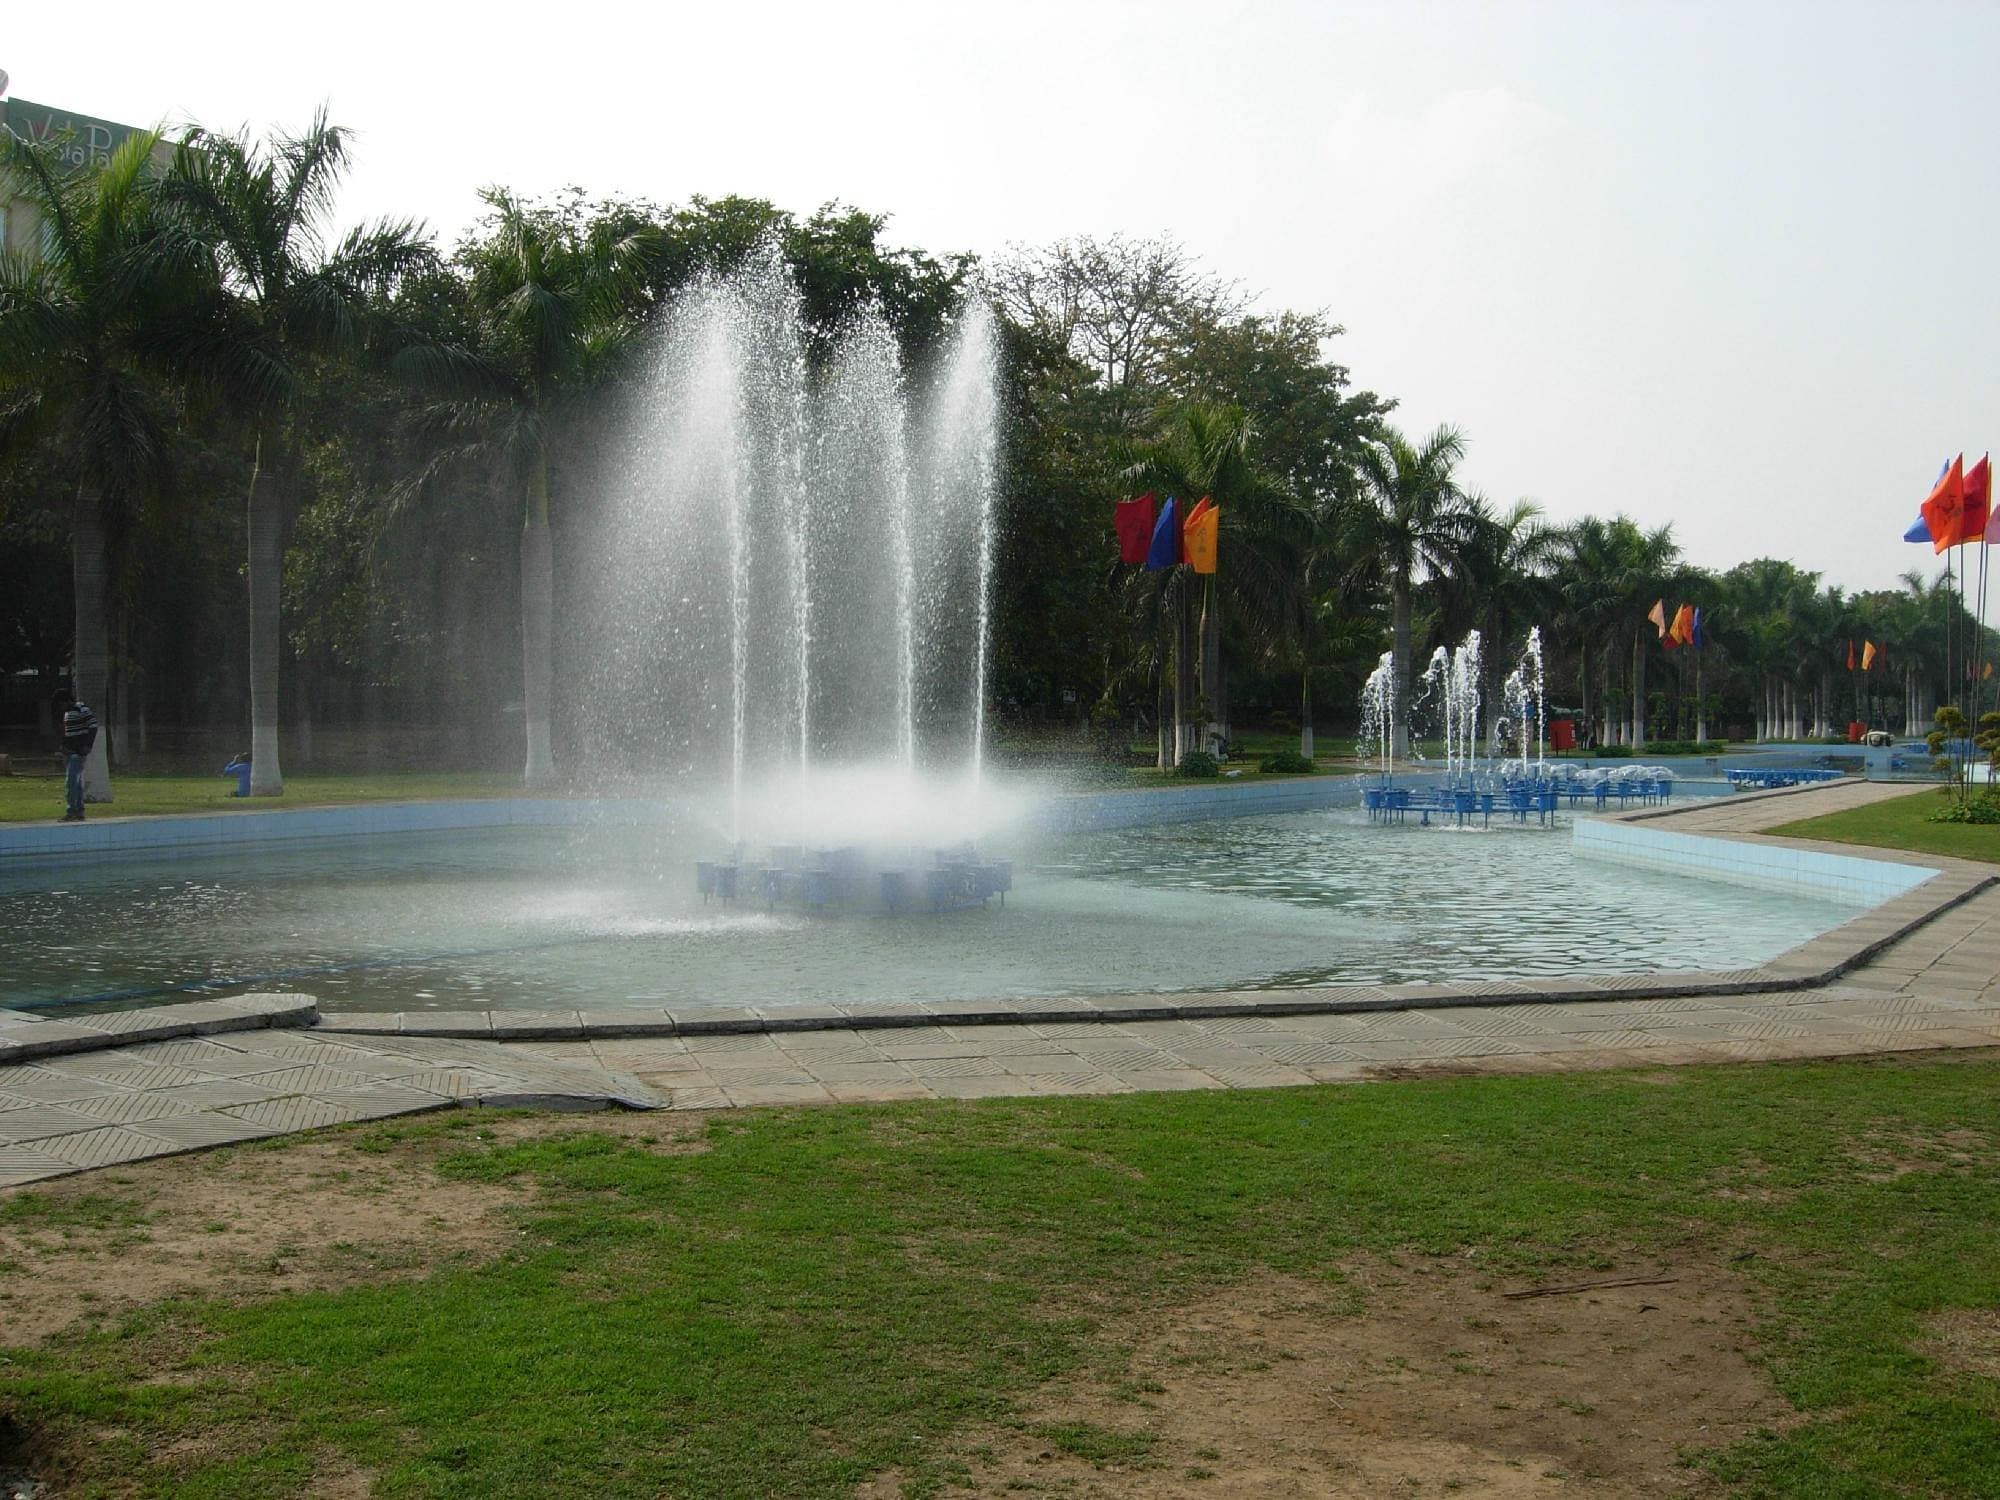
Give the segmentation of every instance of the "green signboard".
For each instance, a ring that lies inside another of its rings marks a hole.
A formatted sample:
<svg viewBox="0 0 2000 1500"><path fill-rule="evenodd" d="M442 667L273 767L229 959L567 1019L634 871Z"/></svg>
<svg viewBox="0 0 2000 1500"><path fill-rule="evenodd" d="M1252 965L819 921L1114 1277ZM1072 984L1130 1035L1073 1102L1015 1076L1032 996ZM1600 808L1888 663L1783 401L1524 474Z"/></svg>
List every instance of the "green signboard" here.
<svg viewBox="0 0 2000 1500"><path fill-rule="evenodd" d="M72 168L100 167L108 163L111 154L125 139L136 133L136 128L14 98L0 101L0 120L11 133L25 140L55 145L65 166Z"/></svg>

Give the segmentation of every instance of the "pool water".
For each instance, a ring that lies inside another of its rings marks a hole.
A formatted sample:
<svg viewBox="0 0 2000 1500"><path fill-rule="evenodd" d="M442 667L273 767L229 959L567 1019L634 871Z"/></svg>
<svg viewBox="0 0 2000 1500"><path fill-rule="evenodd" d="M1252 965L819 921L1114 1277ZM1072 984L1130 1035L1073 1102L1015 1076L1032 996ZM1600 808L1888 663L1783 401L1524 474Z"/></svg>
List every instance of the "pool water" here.
<svg viewBox="0 0 2000 1500"><path fill-rule="evenodd" d="M912 999L917 1001L1508 978L1753 966L1847 919L1860 908L1850 902L1640 870L1574 853L1566 830L1378 827L1343 809L1224 819L1074 836L1015 847L1016 887L1004 904L942 915L816 917L698 900L689 857L645 830L517 828L464 833L393 835L0 872L0 1007L164 999L204 983L308 991L333 1010L644 1008Z"/></svg>

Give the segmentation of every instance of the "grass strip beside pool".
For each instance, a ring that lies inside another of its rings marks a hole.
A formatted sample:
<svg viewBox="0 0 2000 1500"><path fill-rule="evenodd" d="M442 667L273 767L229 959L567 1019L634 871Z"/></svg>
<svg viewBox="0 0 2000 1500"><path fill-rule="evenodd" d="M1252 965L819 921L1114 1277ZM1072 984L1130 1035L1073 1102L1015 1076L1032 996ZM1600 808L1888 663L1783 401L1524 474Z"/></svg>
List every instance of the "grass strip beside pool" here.
<svg viewBox="0 0 2000 1500"><path fill-rule="evenodd" d="M1770 835L1856 844L1987 862L2000 862L2000 825L1948 824L1927 821L1944 803L1944 794L1936 789L1924 789L1910 795L1764 829Z"/></svg>
<svg viewBox="0 0 2000 1500"><path fill-rule="evenodd" d="M1230 1493L1213 1448L1177 1452L1162 1414L1166 1383L1132 1371L1134 1333L1220 1287L1317 1287L1331 1325L1366 1315L1373 1267L1456 1286L1476 1331L1510 1288L1650 1268L1710 1265L1749 1299L1757 1332L1747 1345L1784 1418L1719 1450L1691 1440L1688 1460L1734 1488L1769 1495L1991 1494L2000 1489L2000 1383L1989 1363L1937 1357L1939 1319L1991 1317L2000 1300L1999 1059L1958 1054L1897 1060L963 1104L867 1105L565 1123L457 1113L94 1175L0 1204L0 1310L29 1307L60 1257L96 1258L105 1296L152 1265L148 1238L174 1228L165 1193L178 1182L192 1195L182 1232L213 1231L217 1256L191 1293L84 1317L0 1357L0 1456L73 1492L235 1497L339 1492L405 1495L838 1496L890 1475L880 1494L926 1495L993 1480L994 1452L1018 1438L1050 1462L1096 1466L1134 1494L1209 1477ZM434 1253L382 1254L346 1240L227 1255L265 1209L225 1179L251 1165L297 1195L411 1193L420 1224L472 1191L494 1193L502 1233L476 1253L442 1236ZM1107 1408L1036 1416L1035 1401L1054 1387L1099 1389ZM1511 1427L1541 1393L1501 1380L1484 1396ZM1620 1332L1640 1360L1657 1318L1637 1302ZM1278 1377L1254 1361L1225 1373L1232 1383ZM296 1281L316 1260L347 1269L318 1283Z"/></svg>
<svg viewBox="0 0 2000 1500"><path fill-rule="evenodd" d="M235 811L266 811L384 801L484 798L524 795L519 773L442 772L286 776L284 796L241 798L232 796L233 777L132 774L113 777L113 802L88 806L87 817L221 813ZM55 821L64 807L63 779L59 772L31 775L17 773L0 779L0 823Z"/></svg>

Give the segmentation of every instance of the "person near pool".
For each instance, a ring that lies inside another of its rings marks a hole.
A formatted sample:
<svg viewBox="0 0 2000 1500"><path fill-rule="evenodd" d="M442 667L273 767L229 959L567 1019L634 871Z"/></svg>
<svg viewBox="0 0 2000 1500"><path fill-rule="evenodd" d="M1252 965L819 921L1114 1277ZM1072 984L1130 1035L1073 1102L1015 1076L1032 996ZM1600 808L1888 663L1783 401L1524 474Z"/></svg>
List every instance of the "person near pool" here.
<svg viewBox="0 0 2000 1500"><path fill-rule="evenodd" d="M63 695L63 750L66 772L66 810L59 822L79 822L84 820L83 781L84 767L98 734L97 721L87 705Z"/></svg>

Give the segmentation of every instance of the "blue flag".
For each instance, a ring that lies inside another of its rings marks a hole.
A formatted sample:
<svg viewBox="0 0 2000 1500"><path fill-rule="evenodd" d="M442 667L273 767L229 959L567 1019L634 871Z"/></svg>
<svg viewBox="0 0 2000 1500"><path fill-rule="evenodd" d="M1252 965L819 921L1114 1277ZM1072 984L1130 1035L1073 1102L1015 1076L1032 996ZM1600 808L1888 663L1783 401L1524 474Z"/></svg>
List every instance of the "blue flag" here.
<svg viewBox="0 0 2000 1500"><path fill-rule="evenodd" d="M1157 519L1145 565L1149 572L1170 569L1181 561L1181 529L1179 523L1177 500L1170 496L1163 506Z"/></svg>
<svg viewBox="0 0 2000 1500"><path fill-rule="evenodd" d="M1703 611L1698 606L1693 609L1691 621L1691 638L1689 644L1695 649L1699 650L1703 644Z"/></svg>
<svg viewBox="0 0 2000 1500"><path fill-rule="evenodd" d="M1926 519L1920 515L1903 534L1903 541L1914 543L1928 543L1933 541Z"/></svg>

